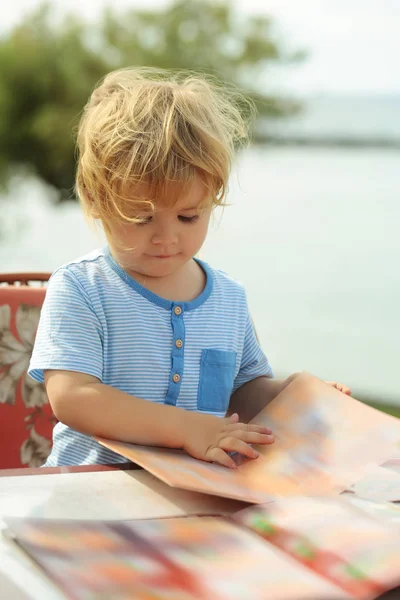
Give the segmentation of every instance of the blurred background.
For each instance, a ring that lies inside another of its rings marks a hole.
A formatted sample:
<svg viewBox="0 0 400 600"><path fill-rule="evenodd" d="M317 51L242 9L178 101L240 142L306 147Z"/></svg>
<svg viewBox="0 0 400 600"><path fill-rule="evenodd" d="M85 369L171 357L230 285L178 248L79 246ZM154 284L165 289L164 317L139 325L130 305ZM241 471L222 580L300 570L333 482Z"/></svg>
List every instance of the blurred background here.
<svg viewBox="0 0 400 600"><path fill-rule="evenodd" d="M338 380L351 386L357 398L399 407L400 308L400 67L400 3L396 0L250 0L222 3L215 1L103 0L54 0L46 5L36 0L16 0L2 4L0 22L0 271L49 271L105 243L101 232L90 231L73 196L74 172L74 131L82 108L96 82L109 70L128 65L198 69L235 83L253 96L259 111L252 146L238 157L231 177L228 208L216 218L201 257L242 281L247 289L252 314L263 347L278 377L304 369L322 378Z"/></svg>

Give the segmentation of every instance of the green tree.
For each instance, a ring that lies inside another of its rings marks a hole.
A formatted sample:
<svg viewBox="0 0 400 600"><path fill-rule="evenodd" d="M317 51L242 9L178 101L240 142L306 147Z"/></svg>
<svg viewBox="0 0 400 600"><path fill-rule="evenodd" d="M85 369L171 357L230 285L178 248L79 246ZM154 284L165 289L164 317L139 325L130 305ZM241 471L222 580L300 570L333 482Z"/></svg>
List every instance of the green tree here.
<svg viewBox="0 0 400 600"><path fill-rule="evenodd" d="M289 53L284 51L282 43L275 38L273 23L267 16L239 16L228 3L217 3L205 0L176 0L170 6L156 11L132 9L121 15L107 8L98 23L88 23L69 15L58 21L49 3L43 5L0 40L0 184L6 188L11 176L19 171L32 173L59 190L58 200L70 198L73 192L75 162L73 133L79 119L80 112L95 84L110 70L130 65L141 65L178 69L193 69L212 74L221 80L238 85L254 98L261 115L283 116L296 110L297 104L290 100L266 96L260 90L260 81L267 65L273 63L288 63L302 58L302 53Z"/></svg>

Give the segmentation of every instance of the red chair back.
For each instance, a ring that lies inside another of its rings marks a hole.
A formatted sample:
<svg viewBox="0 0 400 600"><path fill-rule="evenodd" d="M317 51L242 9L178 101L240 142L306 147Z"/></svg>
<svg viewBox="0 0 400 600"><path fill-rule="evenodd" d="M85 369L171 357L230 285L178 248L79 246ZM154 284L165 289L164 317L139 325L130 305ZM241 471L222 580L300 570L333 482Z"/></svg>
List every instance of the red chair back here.
<svg viewBox="0 0 400 600"><path fill-rule="evenodd" d="M47 273L0 274L0 469L41 466L46 460L51 450L52 430L56 421L51 409L43 384L37 383L27 373L40 314L46 291L45 285L51 275ZM36 281L39 285L29 285Z"/></svg>

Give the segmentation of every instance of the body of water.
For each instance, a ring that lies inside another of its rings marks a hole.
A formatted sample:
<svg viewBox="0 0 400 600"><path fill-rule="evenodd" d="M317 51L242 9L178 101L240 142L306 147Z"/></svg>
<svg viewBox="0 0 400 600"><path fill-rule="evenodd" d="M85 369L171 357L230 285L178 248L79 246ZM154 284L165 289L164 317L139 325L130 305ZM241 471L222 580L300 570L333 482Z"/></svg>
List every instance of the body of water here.
<svg viewBox="0 0 400 600"><path fill-rule="evenodd" d="M305 101L303 109L299 114L282 120L278 119L267 121L261 125L261 129L268 137L268 133L275 135L282 139L292 139L318 142L319 140L332 141L346 140L361 143L384 143L400 145L400 96L393 95L369 96L351 96L340 95L336 96L316 96Z"/></svg>
<svg viewBox="0 0 400 600"><path fill-rule="evenodd" d="M270 147L249 150L242 155L232 177L229 198L232 205L216 216L201 257L242 281L247 289L251 310L262 345L279 377L300 370L307 370L322 378L336 379L352 386L354 393L400 404L398 361L400 357L400 234L400 154L392 150L319 149L311 148ZM3 231L9 234L0 242L0 271L53 270L58 266L102 244L104 239L88 228L77 204L69 203L57 208L46 200L46 190L33 182L26 182L3 207Z"/></svg>

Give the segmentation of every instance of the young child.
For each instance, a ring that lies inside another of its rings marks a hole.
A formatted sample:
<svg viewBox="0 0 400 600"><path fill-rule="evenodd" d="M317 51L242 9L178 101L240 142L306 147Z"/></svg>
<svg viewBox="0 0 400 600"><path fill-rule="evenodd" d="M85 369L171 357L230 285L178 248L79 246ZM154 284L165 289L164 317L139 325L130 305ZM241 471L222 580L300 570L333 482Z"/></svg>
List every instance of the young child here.
<svg viewBox="0 0 400 600"><path fill-rule="evenodd" d="M273 443L274 437L269 429L245 424L290 382L274 380L272 370L256 339L243 287L224 273L195 258L205 239L212 210L223 203L235 148L246 140L251 104L234 91L216 86L202 76L178 75L160 71L131 68L110 73L94 91L83 112L78 133L77 191L86 216L102 221L109 245L62 267L52 274L42 312L29 372L35 380L44 381L51 406L59 422L54 429L53 448L45 466L124 462L124 458L97 444L94 436L141 444L181 448L194 457L235 468L230 452L237 452L254 459L259 455L252 445ZM333 384L348 393L344 386Z"/></svg>

